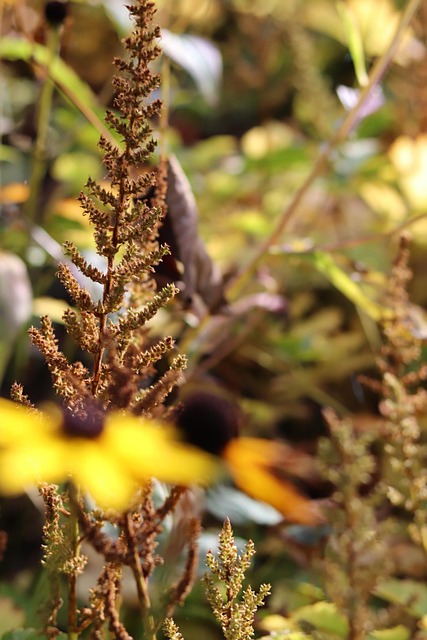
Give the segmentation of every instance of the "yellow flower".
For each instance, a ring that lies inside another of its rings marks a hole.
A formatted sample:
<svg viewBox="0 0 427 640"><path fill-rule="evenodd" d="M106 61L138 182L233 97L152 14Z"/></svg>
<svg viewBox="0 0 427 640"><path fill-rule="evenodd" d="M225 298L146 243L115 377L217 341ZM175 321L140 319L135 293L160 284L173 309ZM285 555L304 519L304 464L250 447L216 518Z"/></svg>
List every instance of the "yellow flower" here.
<svg viewBox="0 0 427 640"><path fill-rule="evenodd" d="M188 441L220 458L237 487L254 498L265 502L276 508L288 520L307 525L313 525L324 522L324 516L316 502L306 497L293 486L289 479L293 477L312 482L317 478L312 458L305 454L281 442L257 438L239 436L239 427L240 415L236 406L225 398L208 392L200 391L187 398L178 417L178 425Z"/></svg>
<svg viewBox="0 0 427 640"><path fill-rule="evenodd" d="M212 456L178 440L174 431L158 423L117 412L107 413L102 419L89 417L86 421L68 416L55 407L43 412L35 412L8 400L0 399L0 492L9 495L21 492L33 484L39 482L61 482L71 478L75 484L89 493L100 507L124 510L128 506L137 487L142 485L153 476L162 481L182 485L211 482L218 473L220 466Z"/></svg>
<svg viewBox="0 0 427 640"><path fill-rule="evenodd" d="M281 476L280 469L285 469L290 467L294 475L303 477L309 469L305 469L307 459L303 454L299 455L281 443L257 438L239 437L231 440L223 450L222 456L236 485L252 497L270 504L290 521L308 525L314 525L324 522L324 516L316 502L307 498L298 491L291 483Z"/></svg>

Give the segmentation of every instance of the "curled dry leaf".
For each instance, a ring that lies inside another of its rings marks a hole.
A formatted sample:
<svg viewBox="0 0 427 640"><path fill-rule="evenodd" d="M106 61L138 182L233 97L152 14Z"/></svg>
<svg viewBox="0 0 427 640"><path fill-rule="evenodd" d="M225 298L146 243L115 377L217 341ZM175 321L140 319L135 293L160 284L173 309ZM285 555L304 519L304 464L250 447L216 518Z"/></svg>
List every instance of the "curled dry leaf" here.
<svg viewBox="0 0 427 640"><path fill-rule="evenodd" d="M208 254L203 241L198 235L198 211L196 201L189 182L177 158L172 155L169 159L168 168L167 215L160 233L160 240L166 242L171 250L171 255L164 260L164 268L159 271L175 280L180 279L179 287L182 291L182 295L188 304L193 303L196 293L211 311L216 311L225 304L223 289L223 281L220 271ZM181 273L176 261L181 262L182 268Z"/></svg>

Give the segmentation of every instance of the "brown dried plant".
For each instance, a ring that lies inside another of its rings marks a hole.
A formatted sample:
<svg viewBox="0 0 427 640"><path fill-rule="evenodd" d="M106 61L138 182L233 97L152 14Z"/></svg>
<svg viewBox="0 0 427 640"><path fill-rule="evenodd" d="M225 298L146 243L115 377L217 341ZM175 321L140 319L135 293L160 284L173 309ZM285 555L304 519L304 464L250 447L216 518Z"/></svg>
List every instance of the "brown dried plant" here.
<svg viewBox="0 0 427 640"><path fill-rule="evenodd" d="M84 362L69 362L61 351L50 317L43 316L39 327L30 329L31 340L43 354L51 374L55 391L62 399L66 412L84 421L91 410L125 410L137 416L162 418L168 415L164 400L181 378L186 361L182 355L174 357L162 375L157 374L157 362L174 351L174 340L171 336L152 342L146 324L178 292L173 284L156 290L154 268L168 251L167 246L159 246L157 235L165 213L166 181L166 159L160 159L156 170L150 169L150 159L156 147L150 123L161 112L161 101L149 98L159 84L159 77L150 70L150 65L160 54L158 43L160 29L152 24L156 5L148 0L139 0L128 7L134 26L131 35L124 40L127 58L114 60L118 73L114 78L115 97L112 110L107 111L106 121L117 140L117 146L102 136L99 143L107 173L103 183L89 179L79 198L83 212L92 224L97 254L104 262L104 269L89 263L73 243L67 242L64 248L70 262L59 265L58 276L75 306L66 310L63 319L67 332L85 354ZM70 484L61 495L57 486L44 484L40 489L45 504L46 518L44 532L44 566L50 581L51 594L43 609L43 634L50 639L60 635L57 616L62 604L62 580L65 575L69 638L76 638L89 627L91 638L113 637L121 640L130 638L119 616L123 567L129 567L135 581L145 638L154 639L163 619L155 621L147 582L161 559L155 552L164 519L173 513L185 489L176 486L160 507L153 504L151 483L147 484L136 497L130 510L120 514L87 508L77 488ZM188 554L182 573L164 596L164 610L171 614L175 605L184 601L194 579L200 521L195 517L191 521L188 538L182 546ZM105 562L86 607L80 611L77 601L77 578L85 569L87 559L80 550L83 543L92 546ZM33 407L20 386L15 384L11 394L18 403ZM83 285L83 276L98 286L102 293L97 300ZM113 538L104 531L106 523L118 535Z"/></svg>
<svg viewBox="0 0 427 640"><path fill-rule="evenodd" d="M225 640L251 640L254 634L254 625L255 615L259 607L263 606L265 598L270 594L271 584L261 584L258 593L249 585L243 590L245 575L250 565L255 552L255 546L251 539L245 546L245 550L240 556L235 543L233 530L229 519L227 517L219 536L218 559L209 551L205 560L210 571L203 576L205 593L214 615L221 627Z"/></svg>
<svg viewBox="0 0 427 640"><path fill-rule="evenodd" d="M375 628L376 618L370 604L375 588L389 573L390 567L387 561L390 521L378 518L378 511L384 501L384 491L381 483L373 485L372 478L375 474L377 463L371 449L376 433L358 433L351 420L339 418L330 408L323 413L330 431L329 437L321 440L319 448L320 463L324 475L335 488L333 499L334 506L329 510L328 518L331 524L331 530L321 563L321 569L327 594L348 620L348 640L362 640Z"/></svg>
<svg viewBox="0 0 427 640"><path fill-rule="evenodd" d="M370 603L375 590L393 569L393 560L389 553L390 542L399 530L399 518L408 528L412 540L422 548L427 559L426 527L427 485L425 434L422 427L422 419L427 407L427 394L423 386L427 373L427 367L422 362L423 333L418 309L409 302L408 286L412 275L409 265L408 237L402 235L384 299L384 306L387 310L381 324L383 344L376 361L380 374L380 380L360 376L361 381L379 394L379 409L383 420L369 431L361 431L348 419L341 419L331 410L325 410L325 418L330 430L330 436L321 442L320 453L324 474L335 487L334 506L329 512L332 528L322 565L327 592L339 609L347 616L349 627L349 639L361 640L380 622L386 624L393 619L393 608L383 611L381 621Z"/></svg>
<svg viewBox="0 0 427 640"><path fill-rule="evenodd" d="M235 541L230 519L226 518L219 536L218 558L210 550L205 558L209 571L201 578L205 589L205 594L214 615L220 625L225 640L250 640L254 635L254 623L257 610L264 605L265 598L270 594L271 585L267 584L261 584L258 593L249 585L244 590L243 585L255 551L254 543L249 540L243 553L239 555ZM164 632L169 640L183 640L182 634L172 618L166 618L164 625Z"/></svg>
<svg viewBox="0 0 427 640"><path fill-rule="evenodd" d="M410 516L409 532L413 540L422 547L427 562L427 542L425 533L427 522L427 505L426 436L423 427L423 420L427 407L427 394L424 385L427 375L427 366L423 362L422 346L425 339L421 311L409 301L408 286L413 274L409 266L409 236L403 235L400 239L399 251L394 263L386 297L386 303L393 311L393 315L383 321L384 344L377 362L381 375L381 380L377 384L367 382L381 393L380 411L385 420L381 434L385 443L384 447L385 461L388 468L387 483L387 496L394 506L404 509Z"/></svg>
<svg viewBox="0 0 427 640"><path fill-rule="evenodd" d="M150 345L145 325L178 292L172 284L155 292L154 268L169 249L157 243L157 232L165 212L166 183L164 162L154 171L148 169L149 161L156 147L149 121L160 114L160 100L148 101L149 96L159 85L159 77L150 71L149 65L161 53L157 43L161 31L152 25L155 4L141 0L129 9L135 25L134 32L124 41L129 58L114 60L119 73L113 80L115 90L114 109L107 112L106 121L119 139L117 146L102 136L99 143L107 171L105 184L89 179L79 198L83 211L93 227L97 254L105 261L105 270L89 264L72 242L65 243L65 251L74 268L65 263L59 265L58 274L76 308L66 310L64 317L66 330L83 352L89 353L93 364L70 363L59 349L51 321L46 315L41 320L41 327L30 329L30 338L43 354L51 373L55 390L73 412L81 411L85 400L95 397L105 408L115 407L130 410L135 414L149 416L160 413L163 400L180 378L186 360L181 355L175 358L167 372L150 387L146 384L154 375L156 362L175 348L171 336ZM97 301L82 285L82 274L103 290ZM156 194L149 204L143 195L154 188Z"/></svg>
<svg viewBox="0 0 427 640"><path fill-rule="evenodd" d="M377 360L377 364L381 377L379 381L361 376L362 381L380 395L379 410L384 419L381 431L381 436L384 442L384 453L386 474L387 496L393 505L406 511L413 521L409 528L412 538L423 548L427 559L427 544L425 538L427 495L426 485L427 475L425 468L426 449L422 423L427 407L427 393L423 387L427 376L427 367L423 362L422 350L425 339L421 310L410 302L408 289L412 274L409 264L409 236L401 235L397 257L394 262L385 298L385 304L392 312L382 322L383 345Z"/></svg>

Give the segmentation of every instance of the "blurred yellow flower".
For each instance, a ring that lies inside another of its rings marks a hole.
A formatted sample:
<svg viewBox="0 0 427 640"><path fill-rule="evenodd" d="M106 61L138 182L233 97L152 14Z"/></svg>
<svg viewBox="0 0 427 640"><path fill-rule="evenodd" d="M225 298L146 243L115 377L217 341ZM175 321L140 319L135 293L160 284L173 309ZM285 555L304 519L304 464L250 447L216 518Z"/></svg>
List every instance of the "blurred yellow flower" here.
<svg viewBox="0 0 427 640"><path fill-rule="evenodd" d="M33 484L39 482L61 482L71 478L76 485L89 493L100 507L123 510L128 507L137 488L153 476L164 482L185 485L210 482L219 474L220 466L213 456L179 441L174 431L162 424L118 412L107 413L103 417L90 415L84 420L75 418L53 407L44 412L34 411L8 400L0 399L0 493L10 495L21 492Z"/></svg>
<svg viewBox="0 0 427 640"><path fill-rule="evenodd" d="M298 478L312 484L319 479L312 457L291 447L280 441L240 436L239 431L241 416L237 406L225 397L208 391L199 391L184 399L183 407L177 418L177 422L187 441L213 454L223 461L224 467L237 487L253 498L270 504L286 518L291 521L307 525L314 525L324 522L324 516L317 502L306 497L291 484L291 477Z"/></svg>
<svg viewBox="0 0 427 640"><path fill-rule="evenodd" d="M324 522L324 515L316 502L304 496L288 481L280 473L280 469L290 469L292 474L302 477L312 472L312 466L307 457L292 450L280 442L248 437L241 437L230 440L222 452L222 456L236 485L245 491L248 495L271 505L291 521L307 525L314 525Z"/></svg>

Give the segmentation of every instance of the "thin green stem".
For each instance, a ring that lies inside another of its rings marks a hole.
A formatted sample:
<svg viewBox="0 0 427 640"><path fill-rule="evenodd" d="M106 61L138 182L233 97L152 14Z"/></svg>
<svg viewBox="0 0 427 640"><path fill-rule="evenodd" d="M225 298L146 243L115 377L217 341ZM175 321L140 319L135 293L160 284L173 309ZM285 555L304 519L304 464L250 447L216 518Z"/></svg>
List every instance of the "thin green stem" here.
<svg viewBox="0 0 427 640"><path fill-rule="evenodd" d="M48 43L49 59L46 71L46 76L41 91L37 117L37 135L35 144L33 161L31 173L29 181L29 196L24 206L24 213L28 219L35 222L40 220L37 209L39 204L41 188L46 169L47 155L47 140L54 88L54 84L50 76L50 69L58 54L59 44L59 28L51 28L49 34Z"/></svg>
<svg viewBox="0 0 427 640"><path fill-rule="evenodd" d="M105 125L96 112L87 105L77 92L72 91L70 87L60 81L59 77L54 79L58 91L63 98L78 109L78 110L94 128L95 130L114 146L120 149L122 148L122 144Z"/></svg>
<svg viewBox="0 0 427 640"><path fill-rule="evenodd" d="M268 253L271 246L277 243L286 228L295 215L301 202L314 182L326 169L332 152L339 143L346 139L359 120L361 111L369 98L372 90L380 82L401 42L404 33L420 5L421 0L409 0L403 12L398 26L392 40L387 49L374 65L369 75L369 82L362 90L356 104L349 112L339 128L330 140L322 148L310 172L301 186L295 193L286 207L271 234L266 238L248 264L228 282L227 288L230 299L236 299L244 288L259 265Z"/></svg>

